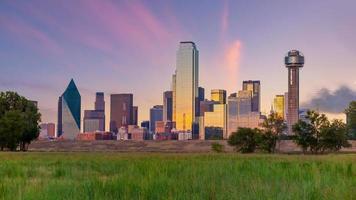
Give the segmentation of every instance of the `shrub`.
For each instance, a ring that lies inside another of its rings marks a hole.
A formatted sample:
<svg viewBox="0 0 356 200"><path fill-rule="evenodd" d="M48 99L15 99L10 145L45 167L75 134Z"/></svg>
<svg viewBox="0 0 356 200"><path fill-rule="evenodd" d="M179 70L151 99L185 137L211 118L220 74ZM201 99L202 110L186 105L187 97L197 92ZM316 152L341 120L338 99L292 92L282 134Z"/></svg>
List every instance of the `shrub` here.
<svg viewBox="0 0 356 200"><path fill-rule="evenodd" d="M211 144L212 150L215 152L219 153L224 152L224 145L223 145L219 143L215 142Z"/></svg>

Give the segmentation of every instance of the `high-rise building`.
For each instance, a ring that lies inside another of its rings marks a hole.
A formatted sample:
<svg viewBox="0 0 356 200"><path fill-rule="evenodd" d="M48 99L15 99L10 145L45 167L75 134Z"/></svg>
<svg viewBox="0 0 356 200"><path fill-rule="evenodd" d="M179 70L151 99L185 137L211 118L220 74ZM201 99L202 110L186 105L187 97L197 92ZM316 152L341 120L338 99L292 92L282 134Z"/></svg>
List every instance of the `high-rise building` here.
<svg viewBox="0 0 356 200"><path fill-rule="evenodd" d="M213 106L215 103L214 101L204 100L205 101L201 101L200 104L200 116L204 116L204 113L207 112L212 112L213 110Z"/></svg>
<svg viewBox="0 0 356 200"><path fill-rule="evenodd" d="M133 106L133 120L132 125L136 125L137 127L138 123L138 106Z"/></svg>
<svg viewBox="0 0 356 200"><path fill-rule="evenodd" d="M252 113L252 92L249 90L243 90L238 92L238 114L239 116L244 115L248 115L251 111Z"/></svg>
<svg viewBox="0 0 356 200"><path fill-rule="evenodd" d="M227 121L226 116L227 112L226 108L226 104L214 104L213 112L205 112L204 117L204 125L205 139L227 139Z"/></svg>
<svg viewBox="0 0 356 200"><path fill-rule="evenodd" d="M296 50L290 50L285 57L285 64L288 69L288 111L287 116L288 134L291 135L293 134L292 130L292 126L299 121L299 68L303 67L304 65L304 57L301 52L300 52Z"/></svg>
<svg viewBox="0 0 356 200"><path fill-rule="evenodd" d="M68 86L63 94L59 97L58 106L58 124L57 137L62 137L66 139L75 139L78 133L79 134L80 133L81 115L81 97L79 92L73 80L72 78Z"/></svg>
<svg viewBox="0 0 356 200"><path fill-rule="evenodd" d="M153 106L150 110L150 126L149 124L150 130L153 134L155 130L155 128L156 121L162 121L163 119L163 106L161 105L157 105Z"/></svg>
<svg viewBox="0 0 356 200"><path fill-rule="evenodd" d="M148 121L142 121L141 123L141 127L146 128L148 132L150 130L149 126L150 128L150 122Z"/></svg>
<svg viewBox="0 0 356 200"><path fill-rule="evenodd" d="M105 106L104 93L102 92L97 92L96 95L95 106L95 110L100 111L106 112L105 111Z"/></svg>
<svg viewBox="0 0 356 200"><path fill-rule="evenodd" d="M264 119L260 112L258 112L252 111L253 106L253 92L250 90L243 90L238 92L237 103L238 110L237 114L238 116L237 127L246 128L257 128L260 126Z"/></svg>
<svg viewBox="0 0 356 200"><path fill-rule="evenodd" d="M118 132L119 128L123 127L127 128L127 126L132 124L133 122L133 94L111 94L111 98L110 117L110 131L115 133L116 135Z"/></svg>
<svg viewBox="0 0 356 200"><path fill-rule="evenodd" d="M91 110L85 110L84 113L84 117L83 121L84 130L82 130L86 133L88 132L105 131L105 114L103 111Z"/></svg>
<svg viewBox="0 0 356 200"><path fill-rule="evenodd" d="M172 75L172 87L171 85L172 93L172 107L173 105L172 110L172 121L176 121L176 71L174 75Z"/></svg>
<svg viewBox="0 0 356 200"><path fill-rule="evenodd" d="M163 93L163 122L172 121L173 103L173 96L172 91L167 91Z"/></svg>
<svg viewBox="0 0 356 200"><path fill-rule="evenodd" d="M212 90L211 91L211 100L219 104L226 104L226 90L218 89L214 89Z"/></svg>
<svg viewBox="0 0 356 200"><path fill-rule="evenodd" d="M204 101L205 99L205 89L202 87L198 87L198 97L199 101Z"/></svg>
<svg viewBox="0 0 356 200"><path fill-rule="evenodd" d="M199 53L194 42L180 42L179 48L177 52L176 65L175 90L175 94L174 107L176 126L177 130L187 131L192 129L192 126L195 121L196 108L196 103L198 96L198 77Z"/></svg>
<svg viewBox="0 0 356 200"><path fill-rule="evenodd" d="M95 110L85 110L84 113L83 125L84 127L84 132L91 132L100 131L104 132L105 130L105 108L104 93L102 92L97 92L96 95L96 99L94 105Z"/></svg>
<svg viewBox="0 0 356 200"><path fill-rule="evenodd" d="M285 107L284 109L285 103L284 95L276 95L273 102L273 111L275 112L277 116L284 119L284 113Z"/></svg>
<svg viewBox="0 0 356 200"><path fill-rule="evenodd" d="M53 123L41 123L40 126L41 129L40 130L39 139L42 139L55 138L55 124Z"/></svg>
<svg viewBox="0 0 356 200"><path fill-rule="evenodd" d="M238 100L237 95L235 92L228 97L227 112L227 121L228 119L227 127L228 125L227 131L228 129L227 137L229 137L232 133L237 131L238 125Z"/></svg>
<svg viewBox="0 0 356 200"><path fill-rule="evenodd" d="M288 119L287 118L288 110L288 93L287 91L284 95L284 120Z"/></svg>
<svg viewBox="0 0 356 200"><path fill-rule="evenodd" d="M251 111L252 112L260 112L260 98L261 94L260 85L260 81L256 80L249 80L247 81L243 81L243 90L247 90L252 92Z"/></svg>

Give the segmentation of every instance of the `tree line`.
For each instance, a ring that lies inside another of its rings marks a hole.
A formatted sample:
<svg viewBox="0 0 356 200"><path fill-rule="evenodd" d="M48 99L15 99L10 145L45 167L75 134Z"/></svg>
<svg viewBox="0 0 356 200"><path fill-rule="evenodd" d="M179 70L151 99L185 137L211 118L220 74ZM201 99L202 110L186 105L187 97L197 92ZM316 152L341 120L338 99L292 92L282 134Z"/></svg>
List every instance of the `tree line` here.
<svg viewBox="0 0 356 200"><path fill-rule="evenodd" d="M334 120L330 121L325 115L312 110L307 111L307 114L304 120L299 120L292 128L294 135L292 136L287 136L284 134L287 128L287 126L283 118L279 117L276 113L271 113L262 125L262 129L240 128L229 137L228 142L229 145L234 146L235 150L242 153L251 153L257 151L272 153L276 152L278 141L282 139L291 139L302 149L303 153L309 153L316 154L328 152L334 152L338 151L342 148L351 146L347 139L356 139L356 101L352 101L346 111L348 124L347 125L340 120Z"/></svg>
<svg viewBox="0 0 356 200"><path fill-rule="evenodd" d="M9 150L13 151L18 149L18 148L22 151L26 151L29 145L32 141L38 137L40 129L39 124L41 116L36 105L31 101L28 100L24 97L19 95L15 92L0 92L0 151Z"/></svg>

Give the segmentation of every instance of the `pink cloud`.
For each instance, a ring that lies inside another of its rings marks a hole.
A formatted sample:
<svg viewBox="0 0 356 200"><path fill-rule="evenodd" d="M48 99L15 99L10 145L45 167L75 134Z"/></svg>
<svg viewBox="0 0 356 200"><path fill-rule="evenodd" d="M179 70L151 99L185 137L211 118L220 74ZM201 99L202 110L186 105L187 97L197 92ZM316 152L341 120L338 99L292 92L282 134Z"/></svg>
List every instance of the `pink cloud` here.
<svg viewBox="0 0 356 200"><path fill-rule="evenodd" d="M0 19L0 26L5 30L6 30L15 36L16 36L16 38L20 40L24 40L29 43L32 47L37 48L41 48L42 52L46 52L51 51L52 53L59 54L63 52L63 51L56 41L52 39L49 35L39 29L38 29L30 24L25 22L19 18L8 16L1 16Z"/></svg>
<svg viewBox="0 0 356 200"><path fill-rule="evenodd" d="M223 9L221 17L221 34L224 36L226 33L228 29L229 23L229 5L228 0L224 0Z"/></svg>
<svg viewBox="0 0 356 200"><path fill-rule="evenodd" d="M235 40L235 41L227 45L226 49L225 47L224 61L226 68L226 73L227 77L228 85L232 86L231 90L237 89L236 88L236 86L238 82L238 76L241 58L241 53L242 45L240 40Z"/></svg>

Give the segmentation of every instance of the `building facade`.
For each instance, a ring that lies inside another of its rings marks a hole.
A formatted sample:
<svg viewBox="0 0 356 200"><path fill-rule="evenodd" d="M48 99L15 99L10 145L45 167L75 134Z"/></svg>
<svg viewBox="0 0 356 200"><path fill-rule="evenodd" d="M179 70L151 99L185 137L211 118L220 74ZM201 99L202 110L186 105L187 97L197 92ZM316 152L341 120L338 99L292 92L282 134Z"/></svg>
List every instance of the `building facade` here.
<svg viewBox="0 0 356 200"><path fill-rule="evenodd" d="M285 99L284 95L276 95L273 101L273 108L274 114L275 112L277 116L284 119L285 113L284 114L285 108Z"/></svg>
<svg viewBox="0 0 356 200"><path fill-rule="evenodd" d="M246 80L248 81L243 81L243 90L246 91L251 91L252 93L251 108L251 112L260 112L260 100L261 92L260 85L260 81L256 80Z"/></svg>
<svg viewBox="0 0 356 200"><path fill-rule="evenodd" d="M155 126L157 121L162 121L163 119L163 106L161 105L157 105L153 106L150 110L150 126L149 124L150 129L149 129L151 133L154 133L155 131Z"/></svg>
<svg viewBox="0 0 356 200"><path fill-rule="evenodd" d="M214 104L213 108L214 107L212 112L205 112L204 116L204 120L203 124L204 124L205 139L227 139L227 105L225 104ZM211 130L214 130L219 131L215 133ZM209 134L206 133L208 132Z"/></svg>
<svg viewBox="0 0 356 200"><path fill-rule="evenodd" d="M175 94L174 107L175 117L174 121L176 121L176 129L184 131L191 130L192 126L195 121L196 105L196 100L198 97L198 78L199 53L196 46L194 42L180 42L179 48L177 52L176 64L175 87Z"/></svg>
<svg viewBox="0 0 356 200"><path fill-rule="evenodd" d="M233 94L232 94L228 97L227 112L227 121L228 119L227 127L228 125L227 131L228 129L227 137L229 137L232 133L237 131L238 125L238 101L237 94L235 93Z"/></svg>
<svg viewBox="0 0 356 200"><path fill-rule="evenodd" d="M75 139L80 132L81 116L81 97L79 92L72 78L69 84L64 93L59 97L58 106L58 118L57 137L61 137L65 139Z"/></svg>
<svg viewBox="0 0 356 200"><path fill-rule="evenodd" d="M110 117L110 131L115 133L116 135L118 132L119 128L123 127L127 128L127 126L133 124L133 94L111 94L111 98Z"/></svg>
<svg viewBox="0 0 356 200"><path fill-rule="evenodd" d="M171 121L173 120L172 116L173 110L173 92L171 91L165 91L163 94L163 121Z"/></svg>
<svg viewBox="0 0 356 200"><path fill-rule="evenodd" d="M219 104L226 104L226 90L218 89L214 89L212 90L211 91L211 100Z"/></svg>

